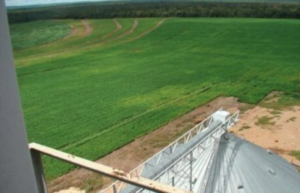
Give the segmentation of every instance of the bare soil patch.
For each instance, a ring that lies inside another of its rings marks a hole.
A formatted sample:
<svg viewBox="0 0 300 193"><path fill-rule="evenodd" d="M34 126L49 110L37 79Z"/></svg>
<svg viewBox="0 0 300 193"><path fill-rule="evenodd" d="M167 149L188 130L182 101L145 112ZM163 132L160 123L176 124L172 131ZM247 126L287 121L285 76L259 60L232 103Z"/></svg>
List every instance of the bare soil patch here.
<svg viewBox="0 0 300 193"><path fill-rule="evenodd" d="M63 38L63 40L67 39L73 36L76 36L77 32L78 34L78 30L74 25L70 25L71 31L69 35Z"/></svg>
<svg viewBox="0 0 300 193"><path fill-rule="evenodd" d="M54 192L57 193L85 193L86 191L85 190L81 190L77 188L71 187L71 188L64 190L58 191L60 192Z"/></svg>
<svg viewBox="0 0 300 193"><path fill-rule="evenodd" d="M269 109L262 107L256 106L255 108L248 110L243 114L241 115L240 120L231 130L233 132L238 136L243 137L247 140L253 143L270 150L280 155L286 159L290 162L295 158L289 155L291 151L300 150L300 142L299 138L300 130L300 107L296 106L283 110L279 112L275 113L273 109ZM262 122L263 118L267 118L268 121ZM246 127L247 125L248 129L242 129Z"/></svg>
<svg viewBox="0 0 300 193"><path fill-rule="evenodd" d="M93 29L89 23L88 21L84 20L82 20L82 23L85 29L85 31L83 35L83 37L90 35L92 33Z"/></svg>
<svg viewBox="0 0 300 193"><path fill-rule="evenodd" d="M121 30L122 29L122 25L119 23L117 19L114 19L114 22L116 26L116 29Z"/></svg>

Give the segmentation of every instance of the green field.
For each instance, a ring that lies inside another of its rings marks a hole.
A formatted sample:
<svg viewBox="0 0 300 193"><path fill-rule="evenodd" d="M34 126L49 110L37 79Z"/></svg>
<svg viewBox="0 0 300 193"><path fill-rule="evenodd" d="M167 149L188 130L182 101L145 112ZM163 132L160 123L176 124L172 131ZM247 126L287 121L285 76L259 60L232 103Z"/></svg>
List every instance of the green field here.
<svg viewBox="0 0 300 193"><path fill-rule="evenodd" d="M89 35L85 35L86 30L82 21L76 20L59 21L77 29L67 38L42 46L38 43L33 47L15 50L15 58L29 141L39 143L94 160L107 154L140 136L154 130L181 115L219 96L234 96L247 103L257 103L271 91L276 90L292 93L298 93L300 80L300 20L252 19L170 19L164 20L158 19L141 19L95 20L87 20L93 30ZM45 157L46 172L48 179L52 179L70 170L72 167ZM25 34L12 30L12 36L16 39L23 39ZM119 28L115 25L116 20L123 27ZM39 34L39 39L44 39L43 34Z"/></svg>
<svg viewBox="0 0 300 193"><path fill-rule="evenodd" d="M10 31L12 31L12 37L11 35L13 46L14 50L25 48L32 47L45 44L59 40L65 37L70 33L70 29L68 23L61 21L35 21L37 22L33 22L18 24L14 24L10 26Z"/></svg>

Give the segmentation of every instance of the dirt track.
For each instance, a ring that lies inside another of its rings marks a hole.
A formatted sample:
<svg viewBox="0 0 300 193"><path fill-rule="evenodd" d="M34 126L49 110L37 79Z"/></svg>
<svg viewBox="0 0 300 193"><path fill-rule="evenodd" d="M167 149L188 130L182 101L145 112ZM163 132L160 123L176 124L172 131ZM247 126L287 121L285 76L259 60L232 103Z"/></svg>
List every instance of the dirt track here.
<svg viewBox="0 0 300 193"><path fill-rule="evenodd" d="M115 25L115 29L106 35L101 38L105 39L111 36L115 33L123 28L121 24L119 23L117 19L114 19L113 21Z"/></svg>
<svg viewBox="0 0 300 193"><path fill-rule="evenodd" d="M102 37L103 41L100 41L99 43L84 47L85 50L90 49L96 48L100 46L101 46L105 45L115 39L104 40L108 38L123 28L123 26L119 23L117 19L114 19L113 21L115 25L115 29ZM91 34L93 30L91 26L87 23L88 24L85 24L85 32L78 34L79 30L74 26L70 26L71 28L71 32L66 38L65 36L66 39L70 37L78 35L84 37ZM152 28L137 36L115 44L118 45L136 40L148 34L162 25L165 20L166 19L162 19ZM42 56L43 59L56 57L68 54L71 53L68 51L63 51L65 52L53 53L45 55ZM135 30L138 26L138 22L139 21L135 20L131 29L120 36L125 36L129 35L135 31ZM19 62L25 63L29 61L32 61L41 59L41 55L37 57L33 57L26 59L20 60ZM83 24L86 22L82 21ZM120 40L121 38L116 37ZM42 45L45 46L47 45Z"/></svg>
<svg viewBox="0 0 300 193"><path fill-rule="evenodd" d="M120 44L127 43L141 38L145 36L161 26L165 21L167 19L163 19L159 21L154 27L150 29L135 37L128 40L126 40L122 42L118 43Z"/></svg>
<svg viewBox="0 0 300 193"><path fill-rule="evenodd" d="M71 31L69 35L63 38L64 40L76 35L78 33L78 29L76 27L72 25L70 25Z"/></svg>
<svg viewBox="0 0 300 193"><path fill-rule="evenodd" d="M131 29L119 36L112 40L115 40L120 39L133 33L134 33L134 32L137 27L139 23L138 24L138 19L135 19L135 20Z"/></svg>
<svg viewBox="0 0 300 193"><path fill-rule="evenodd" d="M85 31L83 35L83 37L85 37L91 34L93 30L93 29L89 23L88 21L84 20L82 20L82 23L85 29Z"/></svg>

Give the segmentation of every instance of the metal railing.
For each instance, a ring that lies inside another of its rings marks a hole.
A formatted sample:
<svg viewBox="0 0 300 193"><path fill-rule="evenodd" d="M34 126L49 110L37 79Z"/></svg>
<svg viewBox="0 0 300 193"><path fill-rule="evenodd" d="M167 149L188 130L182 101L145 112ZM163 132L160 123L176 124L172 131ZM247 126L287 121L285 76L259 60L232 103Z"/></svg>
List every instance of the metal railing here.
<svg viewBox="0 0 300 193"><path fill-rule="evenodd" d="M161 158L165 155L170 155L176 151L177 147L188 142L202 131L207 128L213 123L213 117L214 113L200 123L195 126L183 135L169 145L164 148L159 152L154 155L137 167L128 173L132 176L136 177L140 177L145 169L150 169L155 167L160 164ZM199 154L200 151L202 151L209 146L218 138L229 128L237 122L239 117L239 111L237 111L222 124L214 129L213 131L197 144L192 148L186 152L183 156L169 166L153 179L159 181L167 181L159 178L168 176L169 182L176 172L174 169L178 171L183 167L184 160L191 154L192 156L195 150ZM100 191L100 193L104 193L109 192L118 193L128 185L120 181L116 181L105 189ZM143 191L140 188L137 192ZM222 109L215 112L222 111Z"/></svg>
<svg viewBox="0 0 300 193"><path fill-rule="evenodd" d="M190 192L178 189L169 185L163 184L146 178L140 177L134 177L127 173L123 171L113 168L82 158L73 155L51 148L35 143L31 143L29 146L32 158L35 175L36 181L37 186L38 184L38 193L47 193L47 189L44 175L42 162L41 157L41 153L52 157L75 165L105 176L122 181L127 183L144 189L148 189L150 191L164 193L190 193Z"/></svg>

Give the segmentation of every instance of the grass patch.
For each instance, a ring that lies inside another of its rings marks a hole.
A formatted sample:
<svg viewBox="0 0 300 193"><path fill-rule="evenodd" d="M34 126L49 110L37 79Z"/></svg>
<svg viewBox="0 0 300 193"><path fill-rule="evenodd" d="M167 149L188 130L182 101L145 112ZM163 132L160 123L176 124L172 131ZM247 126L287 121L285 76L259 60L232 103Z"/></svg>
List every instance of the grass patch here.
<svg viewBox="0 0 300 193"><path fill-rule="evenodd" d="M299 161L300 159L300 150L298 151L292 151L290 154L290 155L296 157Z"/></svg>
<svg viewBox="0 0 300 193"><path fill-rule="evenodd" d="M279 100L279 104L280 104L284 106L291 106L300 105L300 93L286 93L288 94L284 94Z"/></svg>
<svg viewBox="0 0 300 193"><path fill-rule="evenodd" d="M243 104L240 108L241 113L243 113L250 109L254 108L255 105L247 104Z"/></svg>
<svg viewBox="0 0 300 193"><path fill-rule="evenodd" d="M84 191L85 189L87 193L94 192L96 190L98 190L102 188L103 184L103 177L102 175L94 174L90 176L88 177L90 178L85 179L83 183L83 184Z"/></svg>
<svg viewBox="0 0 300 193"><path fill-rule="evenodd" d="M290 118L285 122L294 122L296 119L296 117L292 117Z"/></svg>
<svg viewBox="0 0 300 193"><path fill-rule="evenodd" d="M284 109L288 108L292 106L300 105L300 95L297 91L297 93L279 93L276 95L274 96L279 99L277 100L271 100L275 98L268 98L262 101L259 105L266 108L272 109L275 110L270 113L275 114L280 114L280 111Z"/></svg>
<svg viewBox="0 0 300 193"><path fill-rule="evenodd" d="M269 113L276 116L281 115L282 112L278 110L274 110Z"/></svg>
<svg viewBox="0 0 300 193"><path fill-rule="evenodd" d="M265 116L258 118L257 122L254 123L258 126L266 126L275 125L275 122L270 121L275 117L273 117L272 117Z"/></svg>
<svg viewBox="0 0 300 193"><path fill-rule="evenodd" d="M13 48L16 50L19 49L27 48L37 46L56 41L65 37L70 33L70 28L67 23L68 22L62 21L34 21L36 22L31 22L18 24L14 24L10 26L11 35Z"/></svg>
<svg viewBox="0 0 300 193"><path fill-rule="evenodd" d="M245 129L250 129L251 127L247 125L243 125L239 130L240 131L247 130Z"/></svg>

